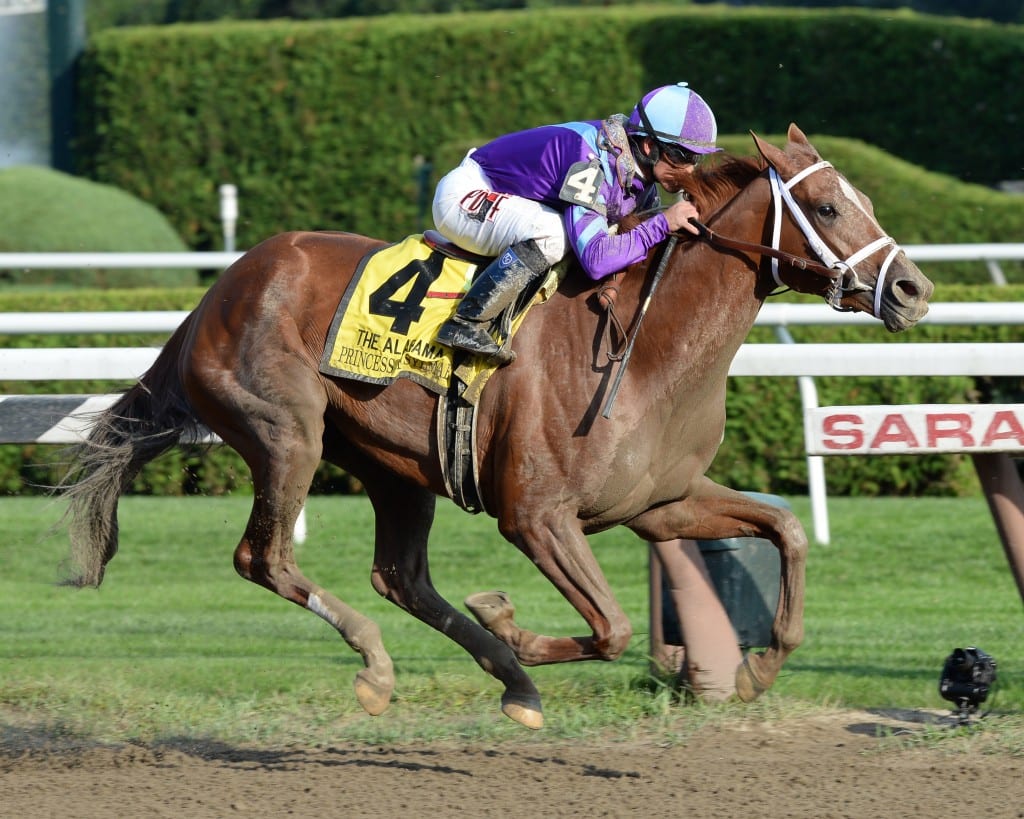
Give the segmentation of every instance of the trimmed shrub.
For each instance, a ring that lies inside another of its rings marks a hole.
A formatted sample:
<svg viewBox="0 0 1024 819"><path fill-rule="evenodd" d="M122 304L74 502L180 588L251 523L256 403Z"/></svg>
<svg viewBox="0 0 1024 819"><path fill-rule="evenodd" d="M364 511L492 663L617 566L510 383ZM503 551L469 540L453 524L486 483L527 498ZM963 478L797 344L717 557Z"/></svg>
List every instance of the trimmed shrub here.
<svg viewBox="0 0 1024 819"><path fill-rule="evenodd" d="M33 166L16 166L0 170L0 252L75 252L152 251L179 252L189 250L167 220L156 208L126 192L110 185L93 182L46 168ZM180 286L198 283L196 270L168 269L164 270L88 267L79 269L34 270L0 270L0 282L26 287L51 289L60 286L103 288L115 287Z"/></svg>

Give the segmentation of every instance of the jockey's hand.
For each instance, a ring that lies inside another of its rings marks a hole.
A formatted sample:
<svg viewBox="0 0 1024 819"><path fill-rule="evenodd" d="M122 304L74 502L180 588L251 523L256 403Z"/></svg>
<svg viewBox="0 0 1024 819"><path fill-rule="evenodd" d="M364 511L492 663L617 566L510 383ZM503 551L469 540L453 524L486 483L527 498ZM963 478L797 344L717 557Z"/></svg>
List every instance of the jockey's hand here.
<svg viewBox="0 0 1024 819"><path fill-rule="evenodd" d="M690 218L694 218L699 220L699 212L692 202L688 200L681 200L674 203L665 210L664 214L668 222L670 230L674 232L682 229L696 235L698 231L696 227L689 222Z"/></svg>

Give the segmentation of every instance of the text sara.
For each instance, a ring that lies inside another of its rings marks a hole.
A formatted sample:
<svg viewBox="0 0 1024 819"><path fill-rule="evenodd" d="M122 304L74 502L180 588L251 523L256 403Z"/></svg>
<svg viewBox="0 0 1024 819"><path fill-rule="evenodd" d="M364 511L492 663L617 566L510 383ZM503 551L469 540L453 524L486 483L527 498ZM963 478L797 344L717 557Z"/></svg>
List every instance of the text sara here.
<svg viewBox="0 0 1024 819"><path fill-rule="evenodd" d="M1024 424L1020 414L1015 408L989 411L964 411L920 412L896 411L879 415L855 412L834 412L822 417L819 435L822 448L827 451L908 452L917 451L992 449L1024 449Z"/></svg>

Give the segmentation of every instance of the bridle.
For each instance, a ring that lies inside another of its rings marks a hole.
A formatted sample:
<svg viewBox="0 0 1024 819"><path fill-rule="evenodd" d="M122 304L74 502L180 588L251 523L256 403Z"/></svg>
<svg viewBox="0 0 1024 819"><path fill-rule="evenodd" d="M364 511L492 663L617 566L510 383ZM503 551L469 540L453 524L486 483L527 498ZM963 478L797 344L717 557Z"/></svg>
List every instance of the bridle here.
<svg viewBox="0 0 1024 819"><path fill-rule="evenodd" d="M840 303L846 294L872 290L871 286L862 284L854 268L863 260L882 248L892 246L881 267L874 288L873 315L879 319L883 287L889 267L901 249L891 237L883 235L842 261L818 234L790 192L791 188L816 171L831 167L831 163L822 160L802 170L787 182L783 182L775 167L768 167L774 215L771 247L721 236L696 219L689 220L697 229L699 238L714 246L771 257L772 276L778 288L787 288L779 275L779 262L831 279L832 283L827 295L828 304L837 311L850 312ZM619 354L607 353L609 360L620 362L601 415L609 419L641 324L679 238L694 237L688 232L677 231L671 233L630 332L626 332L616 317L614 307L618 290L615 282L603 284L597 298L610 316L609 329L614 324L624 341L623 352ZM782 218L787 208L820 262L780 250Z"/></svg>
<svg viewBox="0 0 1024 819"><path fill-rule="evenodd" d="M785 182L773 166L768 169L774 214L771 246L757 244L720 236L705 225L694 220L701 239L713 245L770 256L773 279L780 288L786 287L779 274L779 262L829 278L833 281L827 295L828 304L837 311L846 312L852 309L841 306L841 301L848 294L871 290L872 286L861 283L854 266L883 248L892 246L880 269L874 286L873 315L880 319L881 300L889 267L901 249L892 237L885 235L873 241L844 260L839 258L821 238L792 195L791 188L816 171L832 167L831 163L822 160L804 169ZM779 248L783 215L787 209L820 261L816 261L783 251Z"/></svg>

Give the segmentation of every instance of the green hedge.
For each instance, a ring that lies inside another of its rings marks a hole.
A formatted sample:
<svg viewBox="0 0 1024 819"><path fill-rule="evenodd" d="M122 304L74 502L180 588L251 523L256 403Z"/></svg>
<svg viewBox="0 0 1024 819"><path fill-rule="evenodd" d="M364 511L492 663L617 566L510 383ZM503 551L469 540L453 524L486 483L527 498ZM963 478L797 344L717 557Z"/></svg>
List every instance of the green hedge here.
<svg viewBox="0 0 1024 819"><path fill-rule="evenodd" d="M315 0L156 0L89 0L87 7L87 25L91 31L114 26L179 23L220 20L291 18L296 19L318 19L384 15L398 13L422 13L448 12L455 8L464 11L489 11L503 9L578 6L586 7L634 4L635 0ZM975 17L1004 22L1024 22L1024 0L872 0L732 0L731 5L766 6L793 6L831 8L851 6L881 9L902 5L924 13L963 17ZM650 0L650 5L679 6L690 2L707 4L711 0Z"/></svg>
<svg viewBox="0 0 1024 819"><path fill-rule="evenodd" d="M728 422L725 440L710 473L715 479L734 487L785 494L806 494L807 479L801 410L793 378L730 378L727 397ZM961 455L935 456L847 456L828 459L826 471L829 493L837 495L958 495L978 492L970 461ZM928 403L960 403L973 400L1024 400L1024 391L1018 379L908 378L816 378L820 405ZM172 451L148 466L134 483L133 491L150 494L219 494L231 491L251 491L247 468L235 453L226 447L201 448L189 447ZM176 290L87 291L16 296L0 294L0 312L69 310L159 310L192 309L203 291L191 288ZM928 341L1023 341L1024 328L1003 326L951 327L922 325L905 334L892 336L878 326L791 328L798 342L863 342L908 343ZM39 491L37 485L53 485L59 473L57 447L36 445L0 446L0 492L11 494ZM0 336L0 347L85 346L136 346L162 343L163 337L136 335L82 336ZM97 382L0 382L0 394L109 392L127 387L125 383ZM1024 287L961 286L939 286L934 301L1024 301ZM358 488L358 482L336 469L322 464L313 492L348 492ZM755 328L749 341L762 344L774 340L769 328ZM788 294L786 300L808 300Z"/></svg>
<svg viewBox="0 0 1024 819"><path fill-rule="evenodd" d="M218 245L217 185L232 181L240 189L239 245L245 247L281 230L331 228L393 238L424 228L417 157L433 162L435 179L468 145L510 130L556 121L600 117L629 108L644 89L685 78L711 102L725 133L783 133L791 120L810 133L856 137L918 165L984 184L1023 175L1018 144L1024 88L1011 68L1024 65L1024 28L892 12L638 7L384 17L332 21L229 23L111 29L95 35L82 59L79 84L80 124L77 154L81 173L138 194L167 214L191 248L202 249ZM931 241L973 241L979 238L962 231L927 237Z"/></svg>

